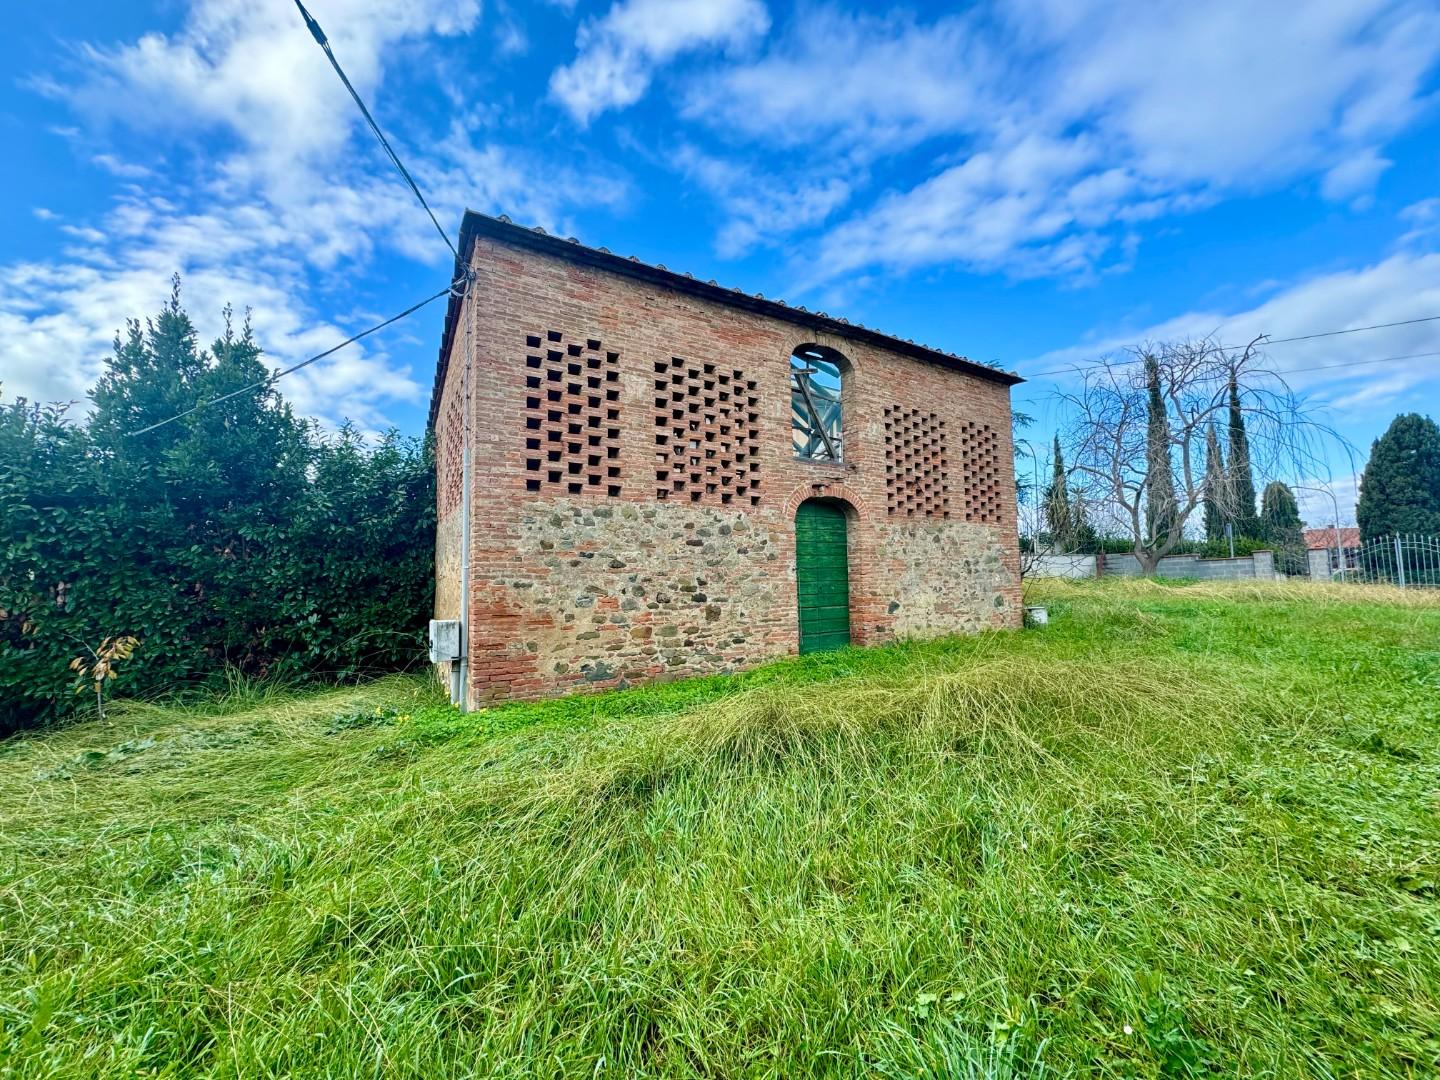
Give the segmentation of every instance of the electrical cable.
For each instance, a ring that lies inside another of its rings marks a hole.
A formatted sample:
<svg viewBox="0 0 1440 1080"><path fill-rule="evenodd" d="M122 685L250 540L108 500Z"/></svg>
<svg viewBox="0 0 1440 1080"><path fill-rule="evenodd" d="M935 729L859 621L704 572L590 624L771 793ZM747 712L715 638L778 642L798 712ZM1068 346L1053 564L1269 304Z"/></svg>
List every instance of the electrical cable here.
<svg viewBox="0 0 1440 1080"><path fill-rule="evenodd" d="M292 366L273 373L265 378L216 398L201 402L158 423L127 433L125 437L134 437L146 434L216 404L270 385L282 378L322 359L412 314L441 297L453 294L457 285L453 284L389 318L360 332L332 347Z"/></svg>
<svg viewBox="0 0 1440 1080"><path fill-rule="evenodd" d="M1374 359L1352 361L1348 363L1284 369L1274 372L1278 375L1378 363L1392 362L1437 356L1440 352L1424 352L1420 353ZM1100 366L1100 360L1086 364L1079 364L1027 374L1026 379L1035 379L1058 374L1080 373L1089 368ZM1407 324L1410 323L1394 323L1354 329L1354 331L1334 331L1318 334L1263 342L1267 345L1332 336L1340 334ZM1136 366L1143 361L1137 360L1115 362L1112 366L1116 368ZM1431 317L1409 321L1413 323L1432 321ZM1439 316L1433 318L1440 320Z"/></svg>
<svg viewBox="0 0 1440 1080"><path fill-rule="evenodd" d="M1328 370L1358 366L1440 356L1440 350L1427 352L1380 358L1350 361L1342 363L1276 370L1275 374L1288 374Z"/></svg>
<svg viewBox="0 0 1440 1080"><path fill-rule="evenodd" d="M473 274L469 267L465 267L455 282L430 297L318 354L256 382L211 400L199 403L158 423L127 433L127 437L143 435L214 405L267 386L376 332L410 315L443 296L455 295L455 290L464 282L462 298L467 295ZM307 27L357 106L391 162L412 191L459 266L462 261L457 248L443 228L411 175L393 148L339 63L322 28L299 0L294 1Z"/></svg>
<svg viewBox="0 0 1440 1080"><path fill-rule="evenodd" d="M411 175L398 156L341 67L322 28L299 0L294 1L312 36L325 53L329 61L396 169L405 180L458 264L461 260L458 250L439 222Z"/></svg>
<svg viewBox="0 0 1440 1080"><path fill-rule="evenodd" d="M1440 315L1412 319L1353 328L1321 332L1279 339L1267 339L1264 344L1271 345L1336 336L1372 330L1440 321Z"/></svg>

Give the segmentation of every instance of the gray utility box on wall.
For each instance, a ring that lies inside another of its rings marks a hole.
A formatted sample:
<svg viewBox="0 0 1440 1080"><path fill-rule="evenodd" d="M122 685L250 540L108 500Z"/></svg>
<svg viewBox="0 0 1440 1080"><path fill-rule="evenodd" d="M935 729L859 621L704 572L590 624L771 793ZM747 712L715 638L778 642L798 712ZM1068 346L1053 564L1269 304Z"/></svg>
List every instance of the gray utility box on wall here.
<svg viewBox="0 0 1440 1080"><path fill-rule="evenodd" d="M429 620L430 661L435 663L459 660L462 654L461 647L461 624L459 620Z"/></svg>

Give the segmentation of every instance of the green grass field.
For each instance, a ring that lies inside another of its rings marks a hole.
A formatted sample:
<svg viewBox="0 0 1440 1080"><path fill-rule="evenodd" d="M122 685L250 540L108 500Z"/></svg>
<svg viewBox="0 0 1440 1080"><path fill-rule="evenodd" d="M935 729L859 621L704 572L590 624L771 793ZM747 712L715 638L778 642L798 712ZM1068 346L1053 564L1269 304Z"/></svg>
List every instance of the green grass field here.
<svg viewBox="0 0 1440 1080"><path fill-rule="evenodd" d="M790 659L747 674L458 716L414 678L307 696L247 688L206 707L121 704L110 721L0 742L0 1076L483 1077L1431 1077L1440 1066L1440 597L1356 588L1043 582L1029 590L1053 618L1045 629Z"/></svg>

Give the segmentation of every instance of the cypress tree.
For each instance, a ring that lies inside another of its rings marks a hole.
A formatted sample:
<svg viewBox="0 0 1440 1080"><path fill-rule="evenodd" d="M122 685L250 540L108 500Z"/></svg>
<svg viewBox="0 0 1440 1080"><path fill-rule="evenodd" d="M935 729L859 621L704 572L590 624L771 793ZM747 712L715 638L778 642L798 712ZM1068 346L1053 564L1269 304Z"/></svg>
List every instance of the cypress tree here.
<svg viewBox="0 0 1440 1080"><path fill-rule="evenodd" d="M1362 476L1360 496L1357 505L1357 520L1364 541L1399 533L1440 534L1440 429L1433 420L1416 413L1398 415L1383 435L1373 443L1371 455Z"/></svg>
<svg viewBox="0 0 1440 1080"><path fill-rule="evenodd" d="M1261 522L1264 540L1271 545L1275 555L1277 569L1289 575L1303 572L1306 557L1302 522L1299 516L1298 503L1292 490L1285 483L1274 481L1267 485L1262 494Z"/></svg>
<svg viewBox="0 0 1440 1080"><path fill-rule="evenodd" d="M1207 540L1214 541L1223 539L1225 523L1229 520L1230 504L1228 489L1228 479L1222 450L1215 425L1212 421L1208 427L1206 445L1204 512L1204 526Z"/></svg>
<svg viewBox="0 0 1440 1080"><path fill-rule="evenodd" d="M1061 551L1071 551L1074 540L1074 518L1069 498L1067 479L1058 433L1054 438L1052 480L1044 495L1044 511L1047 527L1053 543Z"/></svg>
<svg viewBox="0 0 1440 1080"><path fill-rule="evenodd" d="M1249 447L1236 376L1233 368L1228 386L1229 402L1229 428L1228 432L1230 517L1237 535L1259 539L1260 528L1256 512L1256 493L1252 473Z"/></svg>
<svg viewBox="0 0 1440 1080"><path fill-rule="evenodd" d="M1147 390L1147 448L1146 515L1148 532L1154 544L1163 544L1179 516L1170 451L1170 426L1160 383L1159 363L1153 355L1146 355L1144 361Z"/></svg>

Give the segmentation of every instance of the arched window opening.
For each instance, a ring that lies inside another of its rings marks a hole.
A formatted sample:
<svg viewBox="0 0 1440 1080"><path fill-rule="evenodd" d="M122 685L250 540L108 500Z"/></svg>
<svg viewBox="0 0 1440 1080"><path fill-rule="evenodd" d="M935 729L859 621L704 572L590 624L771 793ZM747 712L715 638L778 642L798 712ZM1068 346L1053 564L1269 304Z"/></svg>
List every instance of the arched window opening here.
<svg viewBox="0 0 1440 1080"><path fill-rule="evenodd" d="M790 359L793 446L796 458L826 462L843 461L842 382L848 363L841 353L823 346L807 344L797 347Z"/></svg>

